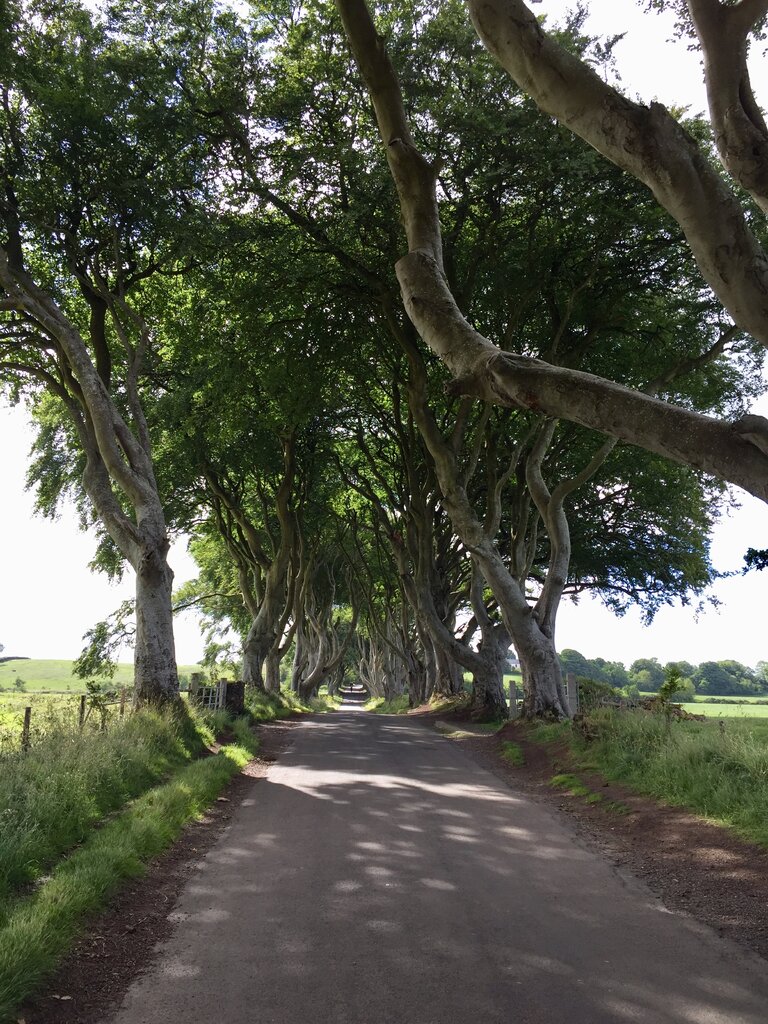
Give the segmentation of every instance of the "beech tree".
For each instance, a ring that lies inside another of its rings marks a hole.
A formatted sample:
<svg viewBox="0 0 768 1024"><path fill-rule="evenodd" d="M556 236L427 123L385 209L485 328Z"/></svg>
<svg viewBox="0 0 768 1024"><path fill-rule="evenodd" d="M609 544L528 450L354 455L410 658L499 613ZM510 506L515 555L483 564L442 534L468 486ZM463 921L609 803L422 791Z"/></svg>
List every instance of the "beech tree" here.
<svg viewBox="0 0 768 1024"><path fill-rule="evenodd" d="M156 355L150 296L154 281L181 272L188 258L188 243L199 229L194 199L201 198L204 155L179 108L174 84L129 40L73 3L56 5L29 3L14 6L2 27L3 75L0 116L0 225L0 374L12 397L51 395L67 416L82 457L82 486L106 532L136 573L135 693L137 701L173 701L178 691L171 613L172 573L167 562L169 542L143 401L144 373ZM146 92L163 98L154 105L145 103Z"/></svg>
<svg viewBox="0 0 768 1024"><path fill-rule="evenodd" d="M297 25L292 22L274 42L279 79L274 85L267 66L265 86L255 101L244 95L235 104L226 90L235 73L194 98L204 117L218 124L230 147L234 179L248 201L266 202L347 270L350 295L370 307L370 316L383 319L394 341L412 350L405 326L393 311L389 275L380 261L392 251L392 223L378 215L370 194L386 198L360 115L360 101L339 63L337 39L325 8L318 4ZM443 125L461 123L466 133L479 108L468 100L465 111L450 109L443 92L439 101L425 84L420 94L418 73L450 54L450 66L464 68L471 60L451 33L450 15L434 31L436 51L424 45L411 73L409 103L437 137L450 136L450 150L439 180L447 217L446 243L439 237L445 281L478 316L496 327L502 316L490 309L513 310L500 332L514 338L525 324L525 349L550 355L560 346L558 372L577 373L578 354L609 327L616 331L616 313L604 323L571 324L571 313L580 303L587 309L595 293L590 277L600 278L604 266L588 268L548 296L559 317L533 335L529 323L543 318L524 309L524 291L539 295L540 282L534 273L514 292L497 288L505 276L507 251L513 249L522 267L533 258L515 236L533 236L547 211L534 205L516 221L498 214L509 202L500 168L513 174L517 163L505 154L477 184L471 172L483 158L491 163L499 154L486 144L500 110L482 111L482 129L470 144ZM446 506L462 542L480 562L511 632L513 618L518 619L518 647L527 646L540 668L531 671L531 695L546 682L547 697L531 697L531 710L564 710L554 643L554 615L566 580L570 549L562 505L567 490L548 492L534 468L551 444L553 424L543 425L535 458L527 457L531 488L535 486L539 515L561 539L551 550L554 565L537 615L531 616L523 572L511 574L479 512L457 484L462 475L444 438L431 428L424 398L414 397L411 413L426 435ZM613 364L598 354L595 365L619 373L634 386L657 390L684 373L721 354L737 333L713 311L707 326L702 307L696 323L673 319L679 329L692 325L699 336L687 359L664 362L656 331L657 363L633 358L628 345ZM625 298L625 277L617 274L612 307L622 306L628 321L618 329L645 331L631 305L642 302L640 287ZM571 489L600 466L599 443L592 452L598 460L590 469L591 455L576 472ZM601 217L599 199L588 213L590 225ZM666 230L661 244L672 251L675 242ZM589 240L598 253L607 242L595 236ZM418 216L412 193L403 208ZM548 410L534 403L533 419ZM640 251L645 255L645 238L638 232ZM278 118L271 115L270 102L277 102ZM432 121L431 102L441 106ZM408 38L397 45L408 54ZM380 233L370 231L370 222L382 227ZM487 238L500 248L490 253ZM619 238L627 225L615 228Z"/></svg>
<svg viewBox="0 0 768 1024"><path fill-rule="evenodd" d="M491 512L489 521L496 526L488 530L465 491L466 484L454 450L441 434L429 412L424 396L425 388L423 383L411 406L412 415L422 430L435 463L445 506L464 545L479 559L486 577L491 584L524 665L528 663L529 714L552 710L560 714L566 713L559 675L559 666L554 647L554 616L567 579L570 545L562 503L567 494L595 472L610 450L611 443L594 451L594 464L588 460L568 485L550 493L536 467L540 462L551 441L553 426L549 425L540 433L535 458L528 457L528 486L535 495L539 514L552 535L557 535L559 541L551 547L552 563L535 614L531 613L524 586L525 574L518 566L512 573L496 547L495 532L498 527L497 514ZM463 301L472 304L475 317L481 316L482 299L478 302L457 270L455 235L451 235L446 251L452 259L444 261L440 279L453 288L462 290ZM407 225L424 213L424 207L408 206L416 194L411 190L402 204ZM441 169L440 186L442 194L448 196L448 206L452 200L450 179ZM508 309L503 292L486 301L485 315L491 319L486 306L495 301L500 309ZM667 383L686 367L670 364L663 370ZM656 386L647 376L660 367L656 364L645 365L645 386L651 390ZM570 324L567 315L549 341L554 342ZM724 337L713 340L711 352L713 356L722 351ZM626 378L642 381L643 371L636 366ZM521 314L511 316L512 330L519 329ZM477 271L478 258L476 254L472 273L481 278ZM529 287L535 292L539 284L530 281ZM403 189L412 188L413 180L406 185L399 181ZM574 289L570 302L578 295L579 288ZM586 280L579 285L582 290L590 283ZM540 406L534 406L534 412L542 412ZM447 159L451 167L452 152ZM574 362L572 354L565 359ZM433 182L438 174L435 168Z"/></svg>
<svg viewBox="0 0 768 1024"><path fill-rule="evenodd" d="M370 680L398 661L416 688L460 689L463 668L473 673L478 713L504 714L503 665L511 636L524 663L527 713L567 714L554 642L557 606L570 585L652 602L705 585L707 545L648 544L632 564L627 523L651 530L639 507L659 496L631 479L663 468L662 458L765 492L768 455L763 423L726 395L753 393L756 361L747 319L731 321L689 262L677 228L635 185L543 117L486 58L456 4L387 10L393 64L362 0L339 0L339 8L374 105L392 176L382 166L364 92L350 66L334 10L322 1L288 13L255 9L249 19L200 1L189 9L122 2L95 28L73 4L59 18L42 9L53 45L53 80L44 82L43 48L24 27L25 62L16 62L4 109L4 372L13 389L35 381L71 419L63 450L80 449L86 490L116 547L137 569L141 631L168 653L170 625L166 518L199 527L214 584L228 603L236 576L246 607L245 678L274 687L289 638L295 637L294 682L305 697L341 669L361 614L367 626L360 651ZM664 478L692 503L688 518L669 500L668 528L708 529L716 487L686 470ZM368 503L367 537L350 545L350 533L361 525L338 498L338 470ZM372 538L388 544L390 579L374 579L359 563ZM157 653L144 689L172 696L175 683ZM395 182L410 252L391 269L402 243L392 208ZM218 535L237 569L213 573ZM576 39L558 49L581 68L585 42ZM695 173L720 182L701 148ZM395 615L381 611L383 593L398 597ZM34 165L42 155L51 175L42 183ZM371 380L387 398L372 410ZM646 448L652 455L632 457L625 442Z"/></svg>

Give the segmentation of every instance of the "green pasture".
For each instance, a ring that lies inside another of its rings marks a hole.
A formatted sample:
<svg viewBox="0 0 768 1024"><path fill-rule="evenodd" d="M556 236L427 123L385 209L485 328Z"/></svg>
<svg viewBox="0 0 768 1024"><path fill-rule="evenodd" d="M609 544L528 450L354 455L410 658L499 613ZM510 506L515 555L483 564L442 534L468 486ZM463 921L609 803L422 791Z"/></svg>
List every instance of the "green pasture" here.
<svg viewBox="0 0 768 1024"><path fill-rule="evenodd" d="M737 704L714 702L697 701L693 703L684 703L680 706L686 711L692 714L703 715L707 717L736 719L741 718L758 719L768 719L768 704L757 704L747 701Z"/></svg>
<svg viewBox="0 0 768 1024"><path fill-rule="evenodd" d="M16 693L16 680L21 679L27 693L50 691L70 691L74 693L85 692L85 682L72 675L73 662L69 660L39 659L16 659L0 663L0 687L4 692L0 693L0 699L4 699L10 695ZM110 684L116 688L132 686L133 681L133 663L119 663ZM179 673L183 675L202 670L197 665L179 666Z"/></svg>

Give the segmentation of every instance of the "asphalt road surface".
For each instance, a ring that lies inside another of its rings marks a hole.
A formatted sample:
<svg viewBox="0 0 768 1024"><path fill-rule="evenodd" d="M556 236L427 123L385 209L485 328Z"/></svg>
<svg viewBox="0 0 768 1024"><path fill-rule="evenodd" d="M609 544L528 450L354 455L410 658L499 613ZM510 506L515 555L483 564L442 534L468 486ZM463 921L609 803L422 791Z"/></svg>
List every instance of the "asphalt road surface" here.
<svg viewBox="0 0 768 1024"><path fill-rule="evenodd" d="M226 833L203 861L172 914L175 933L158 947L151 969L133 984L112 1024L475 1024L596 1024L639 1021L657 1024L765 1024L768 1020L768 966L700 925L668 911L639 883L581 844L568 822L509 788L471 761L455 744L406 719L345 710L297 726L295 743L244 800Z"/></svg>

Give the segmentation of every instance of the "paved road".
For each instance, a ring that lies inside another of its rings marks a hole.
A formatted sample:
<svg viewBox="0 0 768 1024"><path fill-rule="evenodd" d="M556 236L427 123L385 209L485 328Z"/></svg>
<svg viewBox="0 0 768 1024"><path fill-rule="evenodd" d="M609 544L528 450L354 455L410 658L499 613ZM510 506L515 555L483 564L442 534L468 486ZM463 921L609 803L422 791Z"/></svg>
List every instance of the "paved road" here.
<svg viewBox="0 0 768 1024"><path fill-rule="evenodd" d="M294 745L243 802L226 834L205 859L174 911L175 934L158 948L153 968L133 985L112 1024L426 1024L596 1024L639 1021L657 1024L765 1024L768 1019L768 968L704 928L665 910L642 885L619 872L581 844L566 822L508 788L468 759L456 745L403 718L378 717L351 709L299 726Z"/></svg>

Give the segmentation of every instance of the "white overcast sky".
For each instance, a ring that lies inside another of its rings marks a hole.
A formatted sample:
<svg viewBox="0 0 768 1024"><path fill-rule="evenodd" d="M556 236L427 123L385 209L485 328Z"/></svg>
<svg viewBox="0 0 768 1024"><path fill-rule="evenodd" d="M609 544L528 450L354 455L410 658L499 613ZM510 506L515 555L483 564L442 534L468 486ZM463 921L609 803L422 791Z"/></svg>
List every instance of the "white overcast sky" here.
<svg viewBox="0 0 768 1024"><path fill-rule="evenodd" d="M31 496L23 491L30 437L23 410L0 409L0 641L6 653L39 658L73 658L80 652L82 633L133 593L130 579L114 587L86 567L94 552L94 540L78 530L74 515L66 508L55 523L34 517ZM694 662L732 658L751 665L768 658L765 616L768 576L767 571L720 582L715 592L723 604L719 611L708 611L696 622L691 611L680 607L660 612L652 627L643 627L634 611L619 620L591 599L582 598L577 607L565 601L558 620L558 648L574 647L589 657L601 656L630 663L634 658L655 656L664 661L679 658ZM603 34L627 33L615 51L623 89L630 95L671 105L689 105L692 114L704 111L706 105L697 54L669 41L672 34L671 19L643 13L641 0L592 0L589 30ZM768 547L768 506L744 494L741 509L733 513L717 528L713 548L714 563L719 570L738 570L747 547ZM202 655L202 643L193 619L189 614L177 626L177 655L180 663L193 663ZM194 566L181 542L173 546L170 558L177 584L194 575ZM753 83L762 106L768 105L768 69L758 53L752 67ZM573 3L545 0L534 9L557 20ZM754 410L768 416L768 399L763 398Z"/></svg>

